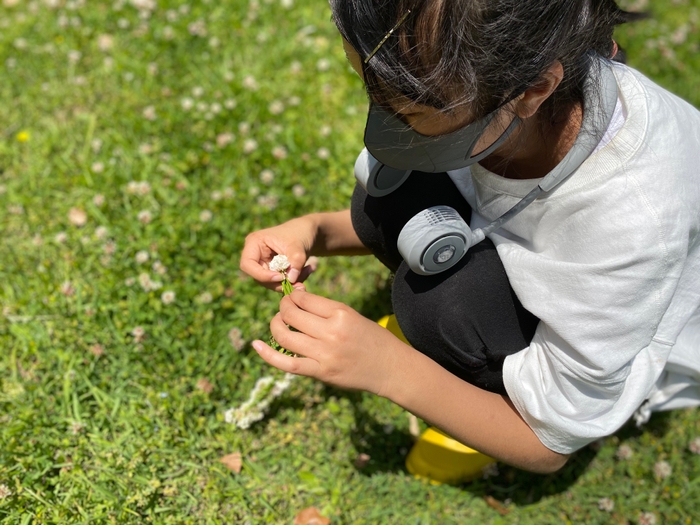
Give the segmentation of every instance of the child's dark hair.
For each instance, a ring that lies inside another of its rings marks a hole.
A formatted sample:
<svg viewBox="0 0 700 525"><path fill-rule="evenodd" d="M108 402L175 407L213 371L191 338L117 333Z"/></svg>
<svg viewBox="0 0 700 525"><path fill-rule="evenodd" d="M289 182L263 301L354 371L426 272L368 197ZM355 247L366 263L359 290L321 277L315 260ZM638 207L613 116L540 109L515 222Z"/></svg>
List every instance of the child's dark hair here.
<svg viewBox="0 0 700 525"><path fill-rule="evenodd" d="M613 53L613 32L616 26L645 16L620 9L614 0L330 0L334 21L343 36L364 60L407 12L412 11L364 66L364 76L368 94L376 103L387 104L398 95L445 111L467 103L478 119L536 84L545 70L558 59L564 67L564 80L542 108L543 117L553 120L559 112L584 101L583 87L594 56L610 58Z"/></svg>

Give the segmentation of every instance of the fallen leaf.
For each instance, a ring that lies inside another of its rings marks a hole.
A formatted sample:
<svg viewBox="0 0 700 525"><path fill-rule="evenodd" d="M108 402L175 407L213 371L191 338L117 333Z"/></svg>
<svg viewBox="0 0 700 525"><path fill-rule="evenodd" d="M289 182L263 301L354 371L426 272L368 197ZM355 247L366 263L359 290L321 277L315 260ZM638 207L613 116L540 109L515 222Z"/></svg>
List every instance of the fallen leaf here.
<svg viewBox="0 0 700 525"><path fill-rule="evenodd" d="M219 461L224 464L227 468L237 474L241 472L242 464L242 456L241 452L235 452L221 457Z"/></svg>
<svg viewBox="0 0 700 525"><path fill-rule="evenodd" d="M214 389L214 385L206 378L201 378L196 382L196 387L197 389L202 391L207 394L211 393Z"/></svg>
<svg viewBox="0 0 700 525"><path fill-rule="evenodd" d="M483 497L488 505L495 510L501 515L504 516L510 513L510 510L506 508L502 503L495 498L488 495Z"/></svg>
<svg viewBox="0 0 700 525"><path fill-rule="evenodd" d="M354 462L355 467L359 469L366 467L369 462L371 458L371 456L365 453L360 453L356 458Z"/></svg>
<svg viewBox="0 0 700 525"><path fill-rule="evenodd" d="M294 525L330 525L330 519L321 515L317 508L313 507L308 508L304 509L297 514L294 521Z"/></svg>

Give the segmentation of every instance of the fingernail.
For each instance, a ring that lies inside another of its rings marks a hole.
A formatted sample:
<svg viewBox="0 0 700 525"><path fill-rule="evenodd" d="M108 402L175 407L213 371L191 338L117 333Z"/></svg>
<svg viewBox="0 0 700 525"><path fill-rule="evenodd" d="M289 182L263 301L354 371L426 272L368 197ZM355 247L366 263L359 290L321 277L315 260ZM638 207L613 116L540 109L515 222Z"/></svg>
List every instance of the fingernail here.
<svg viewBox="0 0 700 525"><path fill-rule="evenodd" d="M274 273L276 274L272 277L271 278L271 282L280 282L285 279L283 275L279 273Z"/></svg>
<svg viewBox="0 0 700 525"><path fill-rule="evenodd" d="M288 279L291 283L295 283L300 274L299 270L293 268L289 271L288 275Z"/></svg>
<svg viewBox="0 0 700 525"><path fill-rule="evenodd" d="M263 345L262 341L256 340L257 341L253 341L252 344L253 348L258 352L262 351Z"/></svg>

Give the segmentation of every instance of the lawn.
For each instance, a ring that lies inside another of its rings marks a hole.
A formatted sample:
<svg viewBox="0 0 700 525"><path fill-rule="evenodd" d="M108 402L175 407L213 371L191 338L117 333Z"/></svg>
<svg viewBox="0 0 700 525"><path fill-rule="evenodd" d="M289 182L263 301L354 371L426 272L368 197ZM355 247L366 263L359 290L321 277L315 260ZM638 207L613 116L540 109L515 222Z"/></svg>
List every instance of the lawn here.
<svg viewBox="0 0 700 525"><path fill-rule="evenodd" d="M301 509L314 506L335 524L515 524L700 523L700 414L694 410L655 415L641 430L632 425L578 453L559 474L539 477L500 464L498 474L461 486L433 486L411 477L403 467L413 441L406 412L382 398L336 390L300 377L272 401L265 417L244 429L231 423L231 409L244 403L260 378L283 381L284 375L268 367L249 346L252 339L265 338L280 296L261 288L238 271L238 257L247 233L307 212L347 208L354 182L351 168L361 147L366 105L361 83L347 64L326 3L318 0L193 0L188 3L163 0L4 0L0 9L0 123L0 349L0 522L9 524L128 523L290 524ZM652 12L652 19L621 30L618 37L634 66L700 107L700 0L638 1L625 4ZM390 273L371 258L323 259L308 286L313 292L343 301L374 320L390 311ZM240 465L221 463L220 458L240 452Z"/></svg>

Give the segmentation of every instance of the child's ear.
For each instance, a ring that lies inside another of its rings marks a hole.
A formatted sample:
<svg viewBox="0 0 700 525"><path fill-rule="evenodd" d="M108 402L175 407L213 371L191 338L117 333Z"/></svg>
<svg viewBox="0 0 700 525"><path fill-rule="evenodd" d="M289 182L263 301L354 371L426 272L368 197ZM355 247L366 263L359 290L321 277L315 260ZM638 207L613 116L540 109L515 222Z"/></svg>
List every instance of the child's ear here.
<svg viewBox="0 0 700 525"><path fill-rule="evenodd" d="M542 105L557 88L560 84L564 76L564 70L562 65L559 61L555 61L542 75L538 83L523 93L516 101L515 112L521 119L525 119L534 115Z"/></svg>

